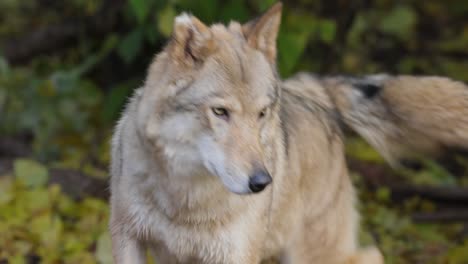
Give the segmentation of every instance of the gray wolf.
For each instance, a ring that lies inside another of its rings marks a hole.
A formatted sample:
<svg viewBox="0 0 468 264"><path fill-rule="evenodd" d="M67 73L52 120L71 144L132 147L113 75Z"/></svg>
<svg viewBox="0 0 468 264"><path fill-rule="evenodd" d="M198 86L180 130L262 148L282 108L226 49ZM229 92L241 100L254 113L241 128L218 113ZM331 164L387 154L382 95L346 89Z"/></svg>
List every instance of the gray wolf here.
<svg viewBox="0 0 468 264"><path fill-rule="evenodd" d="M355 208L355 195L346 166L340 130L331 114L333 107L323 87L305 76L301 76L281 82L276 71L276 40L280 24L281 4L276 4L262 16L243 25L233 21L227 26L216 24L209 27L191 15L183 14L175 19L173 36L163 51L157 55L150 67L144 86L135 92L115 130L112 147L111 180L111 209L110 228L115 263L145 263L145 250L149 248L158 263L259 263L269 258L282 263L378 264L384 261L376 248L360 249L357 242L358 214Z"/></svg>

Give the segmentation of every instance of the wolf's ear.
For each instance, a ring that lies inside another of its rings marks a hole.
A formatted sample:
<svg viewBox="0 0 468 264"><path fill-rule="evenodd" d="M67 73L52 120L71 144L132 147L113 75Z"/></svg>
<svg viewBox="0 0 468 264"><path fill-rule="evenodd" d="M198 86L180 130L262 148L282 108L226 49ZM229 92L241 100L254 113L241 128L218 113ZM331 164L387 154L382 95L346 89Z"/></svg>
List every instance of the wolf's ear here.
<svg viewBox="0 0 468 264"><path fill-rule="evenodd" d="M242 26L242 30L245 37L250 46L263 52L267 58L271 63L275 63L276 59L277 51L276 46L276 42L280 26L282 9L282 4L283 3L279 2L274 5L261 16L253 20L248 22Z"/></svg>
<svg viewBox="0 0 468 264"><path fill-rule="evenodd" d="M198 62L202 62L207 56L215 50L216 45L209 27L204 24L194 16L184 13L176 17L174 23L174 27L169 51L172 57L178 62L191 65Z"/></svg>

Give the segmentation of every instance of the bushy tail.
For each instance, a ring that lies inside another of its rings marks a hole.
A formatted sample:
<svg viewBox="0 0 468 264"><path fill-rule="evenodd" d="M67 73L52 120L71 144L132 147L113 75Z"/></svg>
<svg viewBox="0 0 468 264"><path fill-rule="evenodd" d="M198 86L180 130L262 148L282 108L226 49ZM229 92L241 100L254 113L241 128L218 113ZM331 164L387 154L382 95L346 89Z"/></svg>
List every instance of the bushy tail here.
<svg viewBox="0 0 468 264"><path fill-rule="evenodd" d="M353 130L369 143L393 166L399 166L401 162L417 156L434 157L439 157L448 151L456 149L468 152L468 86L461 82L442 77L426 76L392 76L383 74L358 77L326 77L321 79L339 114L340 122Z"/></svg>

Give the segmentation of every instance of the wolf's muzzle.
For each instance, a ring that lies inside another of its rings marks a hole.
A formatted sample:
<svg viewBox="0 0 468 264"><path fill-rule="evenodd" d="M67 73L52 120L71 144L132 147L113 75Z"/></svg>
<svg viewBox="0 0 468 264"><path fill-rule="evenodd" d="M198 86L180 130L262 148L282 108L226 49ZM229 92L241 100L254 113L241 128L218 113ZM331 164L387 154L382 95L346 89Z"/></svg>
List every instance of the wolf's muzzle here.
<svg viewBox="0 0 468 264"><path fill-rule="evenodd" d="M270 175L267 171L263 170L258 170L251 175L249 179L249 188L253 193L257 193L260 192L266 188L272 181L272 179Z"/></svg>

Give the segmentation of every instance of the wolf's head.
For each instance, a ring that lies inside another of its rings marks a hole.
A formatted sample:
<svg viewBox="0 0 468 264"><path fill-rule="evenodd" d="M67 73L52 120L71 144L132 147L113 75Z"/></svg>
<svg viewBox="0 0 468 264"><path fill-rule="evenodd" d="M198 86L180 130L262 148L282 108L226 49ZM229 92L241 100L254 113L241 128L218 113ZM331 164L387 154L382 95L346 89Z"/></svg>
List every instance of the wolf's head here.
<svg viewBox="0 0 468 264"><path fill-rule="evenodd" d="M191 15L183 14L175 19L172 38L164 51L159 54L150 68L140 106L138 120L139 126L143 133L153 144L159 154L167 160L169 173L173 177L197 177L201 169L220 178L223 184L232 192L242 194L261 191L272 181L266 161L271 155L272 147L270 142L274 128L279 123L278 114L280 93L275 64L276 58L276 41L281 18L281 4L276 4L260 17L243 25L233 22L226 26L216 24L209 27Z"/></svg>

